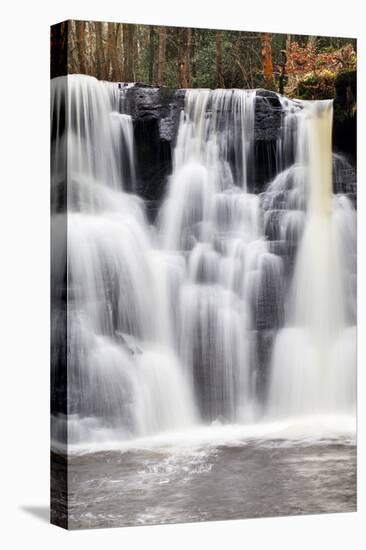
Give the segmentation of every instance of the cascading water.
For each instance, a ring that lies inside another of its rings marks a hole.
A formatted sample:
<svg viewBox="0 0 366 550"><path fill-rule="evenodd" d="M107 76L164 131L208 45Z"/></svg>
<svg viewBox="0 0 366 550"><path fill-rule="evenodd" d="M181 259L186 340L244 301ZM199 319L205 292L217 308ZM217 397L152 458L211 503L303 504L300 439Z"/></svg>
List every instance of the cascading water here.
<svg viewBox="0 0 366 550"><path fill-rule="evenodd" d="M137 190L132 118L124 110L123 93L116 84L104 83L80 74L52 80L52 194L54 322L55 344L62 348L65 333L59 330L62 319L62 301L67 299L67 407L55 407L53 439L63 442L85 444L92 442L133 438L215 422L246 425L313 413L352 414L354 406L355 326L355 210L346 195L332 195L331 102L292 102L281 97L284 119L277 149L279 173L260 196L247 192L255 175L254 153L256 92L243 90L187 90L173 156L173 170L155 229L146 222L143 201L130 192ZM67 236L62 234L62 222L67 211Z"/></svg>
<svg viewBox="0 0 366 550"><path fill-rule="evenodd" d="M203 417L207 420L242 421L251 419L255 411L256 370L251 363L251 357L258 304L264 304L268 283L272 286L272 298L276 303L280 301L282 260L271 253L262 230L259 196L247 193L247 178L252 157L254 126L255 92L236 90L188 90L185 100L185 109L182 113L174 156L174 168L166 201L163 207L161 219L161 236L164 247L175 257L179 256L182 272L176 313L177 345L180 355L190 374L197 401Z"/></svg>
<svg viewBox="0 0 366 550"><path fill-rule="evenodd" d="M53 149L53 225L57 222L63 207L61 198L67 196L67 260L62 249L54 255L59 259L57 271L53 270L61 288L62 272L67 267L68 394L67 399L68 426L60 415L54 419L54 439L74 443L145 435L166 429L182 428L193 423L194 409L181 366L173 348L166 302L167 290L163 284L165 266L158 251L153 248L140 199L124 192L134 178L132 122L129 116L117 112L115 85L107 85L89 77L74 75L53 80L52 101L56 145L62 140L67 142L67 178L58 169L65 159L58 158L61 147Z"/></svg>
<svg viewBox="0 0 366 550"><path fill-rule="evenodd" d="M291 416L305 414L353 412L356 404L355 387L356 348L355 309L356 298L354 284L355 278L356 238L355 213L349 200L344 195L332 196L332 150L331 145L333 109L331 101L303 103L302 110L298 114L297 159L300 178L294 178L293 193L306 194L306 215L301 218L302 234L297 254L291 286L286 326L277 336L274 347L269 395L269 415Z"/></svg>

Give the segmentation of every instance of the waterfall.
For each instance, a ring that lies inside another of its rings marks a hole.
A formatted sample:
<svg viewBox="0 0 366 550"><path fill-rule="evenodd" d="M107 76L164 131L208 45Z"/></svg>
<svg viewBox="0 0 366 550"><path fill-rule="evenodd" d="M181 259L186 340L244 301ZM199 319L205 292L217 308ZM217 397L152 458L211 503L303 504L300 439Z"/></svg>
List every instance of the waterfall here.
<svg viewBox="0 0 366 550"><path fill-rule="evenodd" d="M354 307L356 300L355 292L349 285L350 275L355 274L355 214L349 201L343 196L332 196L332 152L331 143L333 110L332 101L304 102L302 111L298 113L297 161L302 168L303 190L306 194L306 213L303 222L302 235L296 257L290 292L288 312L285 327L278 333L274 346L269 397L269 409L271 415L289 416L303 414L350 412L355 408L355 385L356 349L354 319L350 318L345 300L350 300Z"/></svg>
<svg viewBox="0 0 366 550"><path fill-rule="evenodd" d="M259 197L247 192L248 167L253 160L255 92L238 90L189 90L185 97L185 107L181 117L174 157L174 166L165 203L162 208L160 234L164 248L173 256L181 259L182 270L176 308L177 348L190 374L191 382L202 417L210 422L218 418L225 422L247 421L255 416L256 381L257 369L252 366L251 350L257 327L268 319L267 295L270 289L273 310L281 301L282 260L270 251L263 232Z"/></svg>
<svg viewBox="0 0 366 550"><path fill-rule="evenodd" d="M75 443L145 435L163 430L186 427L194 421L194 407L182 367L174 350L170 332L169 309L165 304L168 290L164 281L165 263L160 252L153 247L142 204L138 197L125 192L135 177L132 122L130 117L117 111L116 91L119 85L107 85L89 77L74 75L52 80L52 108L54 135L52 153L52 221L55 235L62 210L67 208L67 254L57 239L53 241L57 263L53 275L61 287L60 272L67 270L67 323L68 345L67 382L67 427L63 415L56 415L54 422L54 437L68 443ZM61 169L64 160L58 157L65 152L58 144L66 141L67 173Z"/></svg>
<svg viewBox="0 0 366 550"><path fill-rule="evenodd" d="M175 167L181 166L188 161L196 161L204 165L209 171L218 186L224 186L228 184L227 178L234 177L236 185L247 191L247 180L252 159L252 151L254 135L254 125L255 91L247 90L213 90L199 89L197 90L187 90L185 98L185 108L183 112L174 155Z"/></svg>
<svg viewBox="0 0 366 550"><path fill-rule="evenodd" d="M331 154L332 102L295 102L281 97L282 125L277 144L277 175L259 195L249 192L256 174L255 147L256 90L186 90L172 157L173 167L155 225L148 225L144 201L137 196L138 178L132 117L128 113L128 103L119 85L79 74L51 80L52 245L53 355L53 439L57 442L86 445L93 442L117 441L168 432L185 431L204 424L256 424L314 414L353 414L355 404L356 242L355 209L350 199L339 191L343 158ZM58 391L57 382L67 380L67 399ZM67 339L67 365L60 359ZM335 171L335 195L332 184L332 164Z"/></svg>

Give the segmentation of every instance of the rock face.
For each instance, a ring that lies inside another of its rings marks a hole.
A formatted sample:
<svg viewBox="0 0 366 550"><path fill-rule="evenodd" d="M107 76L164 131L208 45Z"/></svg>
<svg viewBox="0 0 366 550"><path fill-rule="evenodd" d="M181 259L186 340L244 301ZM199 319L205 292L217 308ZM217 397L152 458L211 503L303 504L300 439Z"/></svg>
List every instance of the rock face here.
<svg viewBox="0 0 366 550"><path fill-rule="evenodd" d="M277 156L278 141L280 137L281 127L283 116L282 107L276 92L260 89L256 92L255 121L255 138L254 149L255 177L250 186L252 191L257 193L263 191L267 183L273 179L276 174L277 168L276 160Z"/></svg>
<svg viewBox="0 0 366 550"><path fill-rule="evenodd" d="M334 103L333 141L336 150L340 151L346 154L352 163L356 164L357 116L356 104L357 88L357 75L356 71L344 71L339 74L335 81L335 87L336 93Z"/></svg>
<svg viewBox="0 0 366 550"><path fill-rule="evenodd" d="M174 90L165 88L149 87L136 85L125 90L125 103L127 112L137 121L143 119L156 120L159 131L159 138L168 142L174 141L178 127L180 111L184 106L184 100L185 90Z"/></svg>
<svg viewBox="0 0 366 550"><path fill-rule="evenodd" d="M143 119L156 120L158 126L160 139L174 144L178 128L180 113L184 106L185 89L174 90L165 88L149 87L140 85L136 85L125 90L125 111L132 116L135 123ZM256 92L255 123L255 140L274 141L278 138L281 126L282 116L282 108L277 93L259 88Z"/></svg>
<svg viewBox="0 0 366 550"><path fill-rule="evenodd" d="M185 90L151 87L141 84L137 84L132 87L124 90L123 108L126 113L131 115L133 119L137 162L139 168L138 179L138 193L147 202L149 217L154 218L165 192L167 180L172 170L172 153L176 139L181 111L184 107ZM256 92L255 119L254 161L255 167L254 174L248 184L250 192L260 193L277 173L277 152L283 118L283 111L279 98L275 92L259 88ZM333 139L335 150L345 152L352 161L355 157L355 141L344 143L344 125L347 132L355 130L355 116L352 120L351 130L349 130L350 122L348 116L343 121L336 117L338 106L342 100L343 89L340 84L340 89L335 104L335 122Z"/></svg>
<svg viewBox="0 0 366 550"><path fill-rule="evenodd" d="M256 141L270 141L274 142L278 139L282 121L282 107L280 102L276 93L262 89L256 90L255 121L255 137Z"/></svg>
<svg viewBox="0 0 366 550"><path fill-rule="evenodd" d="M172 152L178 129L180 113L184 106L184 90L172 90L164 88L150 87L136 85L124 91L124 110L133 117L137 164L139 168L138 179L138 194L143 197L147 204L150 217L154 218L165 191L167 177L172 171Z"/></svg>

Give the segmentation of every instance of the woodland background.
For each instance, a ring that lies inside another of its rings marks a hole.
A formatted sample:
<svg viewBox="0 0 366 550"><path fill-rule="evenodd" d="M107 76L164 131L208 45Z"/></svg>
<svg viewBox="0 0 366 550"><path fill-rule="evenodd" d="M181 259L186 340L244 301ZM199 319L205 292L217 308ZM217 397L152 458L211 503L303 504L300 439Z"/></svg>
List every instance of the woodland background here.
<svg viewBox="0 0 366 550"><path fill-rule="evenodd" d="M351 116L356 109L356 39L347 38L203 29L87 21L67 21L53 26L51 30L51 76L76 73L91 75L103 80L140 83L171 88L266 88L288 96L306 99L334 98L340 86L348 104L344 106L346 116Z"/></svg>

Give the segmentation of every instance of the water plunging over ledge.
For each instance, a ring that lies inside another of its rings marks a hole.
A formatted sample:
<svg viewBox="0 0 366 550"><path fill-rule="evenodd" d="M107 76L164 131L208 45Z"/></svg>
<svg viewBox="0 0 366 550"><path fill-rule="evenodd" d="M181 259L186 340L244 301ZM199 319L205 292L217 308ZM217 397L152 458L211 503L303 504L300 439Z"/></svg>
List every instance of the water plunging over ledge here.
<svg viewBox="0 0 366 550"><path fill-rule="evenodd" d="M271 368L271 379L268 404L270 413L290 416L303 413L338 412L355 413L356 399L355 367L356 363L356 332L351 320L347 316L347 299L354 303L356 298L355 293L348 294L347 289L355 255L355 233L345 238L344 231L347 218L350 223L354 213L350 205L343 196L332 197L332 158L331 141L333 109L331 100L304 104L299 139L303 146L298 152L299 156L304 155L307 166L306 185L306 209L302 236L299 243L289 295L289 304L287 321L276 337Z"/></svg>
<svg viewBox="0 0 366 550"><path fill-rule="evenodd" d="M332 193L331 102L293 102L280 97L283 110L282 129L278 150L278 173L262 194L248 193L248 182L256 170L254 150L256 90L187 90L180 120L166 196L154 226L147 221L143 200L135 194L139 168L136 163L132 116L121 110L119 86L77 74L52 80L52 224L55 235L67 210L67 249L62 239L54 240L53 267L55 347L63 345L58 330L63 303L67 301L67 404L56 400L53 409L53 440L55 447L68 443L70 449L122 447L165 437L198 441L240 439L318 439L354 435L356 345L355 341L356 303L355 278L356 234L354 206L345 195ZM54 361L54 379L60 380L65 365ZM59 290L68 281L66 298Z"/></svg>

